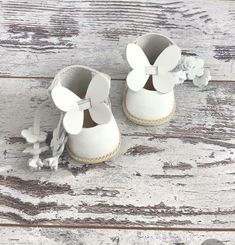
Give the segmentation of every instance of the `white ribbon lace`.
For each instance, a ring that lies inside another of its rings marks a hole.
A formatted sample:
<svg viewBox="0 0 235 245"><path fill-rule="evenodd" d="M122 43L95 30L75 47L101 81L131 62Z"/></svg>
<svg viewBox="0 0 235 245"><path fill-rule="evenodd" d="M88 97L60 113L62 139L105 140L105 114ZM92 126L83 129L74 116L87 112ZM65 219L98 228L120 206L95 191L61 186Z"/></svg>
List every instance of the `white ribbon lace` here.
<svg viewBox="0 0 235 245"><path fill-rule="evenodd" d="M58 165L59 159L64 150L65 145L67 140L67 135L63 127L62 123L63 117L63 113L61 113L59 121L56 128L53 131L53 135L50 144L50 146L46 145L47 133L40 130L41 114L42 109L47 105L50 100L47 100L39 106L35 112L34 116L33 127L26 129L22 130L21 134L25 139L30 146L26 148L23 152L32 155L32 158L29 159L27 163L30 169L35 170L39 170L43 167L48 167L53 170L58 170ZM40 158L40 154L49 150L52 156L48 158L42 159Z"/></svg>

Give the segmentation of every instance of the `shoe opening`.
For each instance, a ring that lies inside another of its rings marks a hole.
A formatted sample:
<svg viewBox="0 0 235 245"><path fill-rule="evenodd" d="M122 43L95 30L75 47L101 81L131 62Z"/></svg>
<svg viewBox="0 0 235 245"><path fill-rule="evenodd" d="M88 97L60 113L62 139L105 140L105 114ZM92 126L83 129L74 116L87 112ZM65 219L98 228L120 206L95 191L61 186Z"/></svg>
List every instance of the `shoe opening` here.
<svg viewBox="0 0 235 245"><path fill-rule="evenodd" d="M151 65L153 65L155 61L162 51L167 47L172 44L172 41L166 37L159 34L156 34L152 33L150 34L144 35L140 37L136 40L136 44L137 44L141 47L148 59ZM155 91L152 80L152 76L150 76L144 87L145 89Z"/></svg>

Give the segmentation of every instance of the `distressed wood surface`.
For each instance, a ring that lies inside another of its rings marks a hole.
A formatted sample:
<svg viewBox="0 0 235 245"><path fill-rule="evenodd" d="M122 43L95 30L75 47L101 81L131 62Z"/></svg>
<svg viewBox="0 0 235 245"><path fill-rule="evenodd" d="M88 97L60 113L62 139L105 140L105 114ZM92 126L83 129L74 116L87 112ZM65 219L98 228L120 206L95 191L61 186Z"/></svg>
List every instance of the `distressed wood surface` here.
<svg viewBox="0 0 235 245"><path fill-rule="evenodd" d="M235 27L235 0L212 0L208 1L202 0L153 0L149 1L137 0L113 0L109 1L105 0L70 0L64 1L56 0L40 1L26 0L0 0L0 76L23 77L53 77L58 70L65 66L73 64L81 64L91 66L109 74L116 79L125 78L128 68L125 59L125 48L128 42L132 41L138 36L150 32L160 32L174 39L177 44L182 48L184 54L198 55L206 60L206 64L211 70L213 80L234 80L235 74Z"/></svg>
<svg viewBox="0 0 235 245"><path fill-rule="evenodd" d="M157 127L145 127L134 125L125 118L121 109L121 96L124 85L124 81L112 81L111 99L113 110L122 135L122 145L120 154L115 160L96 165L83 165L74 162L64 155L57 172L52 172L45 169L39 172L31 172L25 167L28 156L21 153L26 145L20 134L21 129L31 125L34 110L47 97L45 88L50 82L45 79L1 79L0 80L0 108L1 114L0 121L0 223L37 225L49 224L58 225L132 227L162 227L209 228L233 229L235 225L235 129L234 121L235 111L234 103L235 97L235 84L231 82L213 82L206 88L200 89L193 87L190 82L177 87L176 91L177 111L173 119L167 124ZM51 106L45 109L44 116L42 123L45 130L50 131L55 124L59 113Z"/></svg>
<svg viewBox="0 0 235 245"><path fill-rule="evenodd" d="M234 245L235 241L235 235L231 232L200 232L164 231L141 231L127 230L129 231L121 230L85 229L71 229L27 228L3 228L0 230L1 234L1 245L39 245L43 244L56 245L125 245L196 245Z"/></svg>

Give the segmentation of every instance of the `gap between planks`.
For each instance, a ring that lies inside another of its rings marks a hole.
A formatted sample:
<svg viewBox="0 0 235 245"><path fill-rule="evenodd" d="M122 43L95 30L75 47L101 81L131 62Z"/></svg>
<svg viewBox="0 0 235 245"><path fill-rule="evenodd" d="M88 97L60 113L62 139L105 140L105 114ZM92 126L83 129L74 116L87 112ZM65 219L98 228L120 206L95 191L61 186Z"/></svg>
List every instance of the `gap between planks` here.
<svg viewBox="0 0 235 245"><path fill-rule="evenodd" d="M196 231L217 232L235 232L235 228L207 228L193 227L189 228L181 227L163 227L147 226L149 227L141 226L126 226L98 225L100 226L94 225L85 225L87 224L81 225L65 225L67 224L61 225L51 225L47 224L43 225L23 224L0 223L0 227L4 227L33 228L62 228L73 229L77 228L82 229L98 229L119 230L141 230L145 231L149 230L158 231Z"/></svg>
<svg viewBox="0 0 235 245"><path fill-rule="evenodd" d="M51 80L55 78L53 77L45 77L41 76L43 77L37 76L8 76L0 75L0 79L40 79ZM235 80L210 80L210 82L235 82ZM113 79L111 80L122 81L126 79L116 78L114 77L110 79ZM188 80L185 81L188 82Z"/></svg>

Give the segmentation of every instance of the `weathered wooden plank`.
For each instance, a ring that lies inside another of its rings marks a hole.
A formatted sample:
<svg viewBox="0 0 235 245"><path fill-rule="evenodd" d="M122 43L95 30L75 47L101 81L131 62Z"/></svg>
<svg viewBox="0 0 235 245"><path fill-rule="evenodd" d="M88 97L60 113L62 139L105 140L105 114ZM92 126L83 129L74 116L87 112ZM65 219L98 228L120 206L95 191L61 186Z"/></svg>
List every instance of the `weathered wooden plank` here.
<svg viewBox="0 0 235 245"><path fill-rule="evenodd" d="M234 106L235 88L235 83L212 83L206 88L200 89L193 87L189 82L176 88L177 113L169 123L158 127L143 127L132 124L123 115L121 108L121 98L124 82L120 81L112 81L112 87L111 98L113 110L122 134L122 146L120 154L115 160L96 165L82 165L74 162L64 155L59 168L58 172L51 172L45 169L39 172L30 173L26 167L27 156L22 153L26 143L19 137L21 129L31 125L33 112L38 105L47 98L45 88L49 80L37 79L0 79L0 109L1 113L0 134L0 223L43 224L52 224L101 225L133 227L137 226L170 227L234 228L235 222L235 128L234 122L235 110ZM51 106L45 109L45 115L42 122L45 130L50 131L59 113Z"/></svg>
<svg viewBox="0 0 235 245"><path fill-rule="evenodd" d="M211 69L213 80L234 80L235 70L235 47L234 43L235 37L235 2L231 0L216 0L212 1L196 0L153 0L149 1L137 0L114 0L110 1L106 0L87 1L79 0L70 0L66 1L52 0L46 2L42 0L38 1L24 0L0 0L0 76L53 77L58 70L67 65L76 64L87 65L108 73L114 78L125 78L128 68L125 58L125 48L127 44L138 36L150 32L161 32L174 39L183 50L183 54L198 55L205 59L207 66Z"/></svg>
<svg viewBox="0 0 235 245"><path fill-rule="evenodd" d="M233 245L235 242L235 234L231 232L205 232L159 231L151 231L119 230L87 229L70 229L48 228L1 228L1 245L32 245L30 244L39 245L43 244L58 245L75 245L79 244L86 245L102 245L144 245L142 244L154 245L158 244L165 245L196 245L194 244L203 245Z"/></svg>

